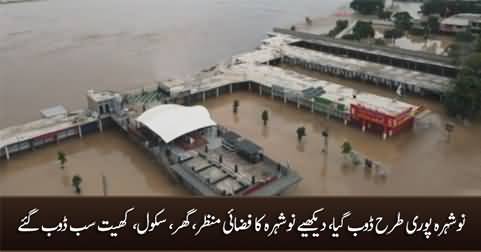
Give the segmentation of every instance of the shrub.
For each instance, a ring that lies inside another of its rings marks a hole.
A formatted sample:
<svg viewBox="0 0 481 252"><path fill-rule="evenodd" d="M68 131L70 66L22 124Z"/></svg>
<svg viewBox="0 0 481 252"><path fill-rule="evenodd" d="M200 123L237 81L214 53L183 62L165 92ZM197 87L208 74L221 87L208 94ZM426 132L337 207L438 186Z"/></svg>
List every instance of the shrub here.
<svg viewBox="0 0 481 252"><path fill-rule="evenodd" d="M458 32L456 35L456 40L462 42L472 42L474 40L474 36L471 32L467 31L465 32Z"/></svg>
<svg viewBox="0 0 481 252"><path fill-rule="evenodd" d="M384 38L389 39L397 39L402 37L403 35L404 37L404 32L402 30L396 29L391 29L393 30L388 30L384 32Z"/></svg>

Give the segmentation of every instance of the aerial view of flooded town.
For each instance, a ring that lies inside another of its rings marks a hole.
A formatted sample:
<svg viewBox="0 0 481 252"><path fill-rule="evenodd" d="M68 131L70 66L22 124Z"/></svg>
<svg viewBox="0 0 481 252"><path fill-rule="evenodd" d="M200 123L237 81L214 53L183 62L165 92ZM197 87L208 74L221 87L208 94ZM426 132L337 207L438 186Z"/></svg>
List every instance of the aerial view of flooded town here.
<svg viewBox="0 0 481 252"><path fill-rule="evenodd" d="M28 1L0 0L0 178L0 196L278 196L481 196L481 0L429 0L425 1L357 0L255 0L250 1L208 0L102 0L48 0Z"/></svg>

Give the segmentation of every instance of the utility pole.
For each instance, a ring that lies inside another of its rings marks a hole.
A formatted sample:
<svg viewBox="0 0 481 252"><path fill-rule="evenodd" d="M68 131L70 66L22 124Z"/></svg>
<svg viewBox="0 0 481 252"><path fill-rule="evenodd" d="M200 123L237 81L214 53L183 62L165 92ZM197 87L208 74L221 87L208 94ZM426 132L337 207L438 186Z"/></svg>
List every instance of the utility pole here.
<svg viewBox="0 0 481 252"><path fill-rule="evenodd" d="M322 152L324 155L324 167L322 173L323 177L325 177L327 172L328 148L328 138L329 134L328 129L326 129L322 131L322 135L324 139L324 146Z"/></svg>
<svg viewBox="0 0 481 252"><path fill-rule="evenodd" d="M102 178L103 192L104 196L107 196L107 179L105 175L103 174L102 173Z"/></svg>

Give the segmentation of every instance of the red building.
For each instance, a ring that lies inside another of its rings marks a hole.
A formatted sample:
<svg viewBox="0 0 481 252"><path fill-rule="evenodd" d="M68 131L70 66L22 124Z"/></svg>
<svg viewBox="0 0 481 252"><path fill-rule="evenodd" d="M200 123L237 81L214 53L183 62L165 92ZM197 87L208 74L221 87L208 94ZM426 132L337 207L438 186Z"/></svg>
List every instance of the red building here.
<svg viewBox="0 0 481 252"><path fill-rule="evenodd" d="M398 107L395 109L388 110L384 110L369 108L365 106L358 104L351 104L350 113L351 111L351 120L359 123L364 131L367 129L371 129L383 132L383 139L396 134L405 129L412 128L414 123L414 111L416 107L404 107L402 108Z"/></svg>

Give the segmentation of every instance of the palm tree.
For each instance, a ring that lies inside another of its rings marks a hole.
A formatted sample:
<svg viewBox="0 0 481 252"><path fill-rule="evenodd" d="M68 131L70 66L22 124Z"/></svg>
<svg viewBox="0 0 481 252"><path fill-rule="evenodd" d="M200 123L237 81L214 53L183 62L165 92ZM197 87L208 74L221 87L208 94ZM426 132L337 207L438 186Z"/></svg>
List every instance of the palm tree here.
<svg viewBox="0 0 481 252"><path fill-rule="evenodd" d="M306 135L306 128L302 126L302 127L297 128L296 133L297 133L298 141L301 142L303 137L307 136Z"/></svg>
<svg viewBox="0 0 481 252"><path fill-rule="evenodd" d="M64 152L60 151L57 154L57 159L60 163L61 167L61 169L64 169L64 166L67 161L66 156L66 154Z"/></svg>
<svg viewBox="0 0 481 252"><path fill-rule="evenodd" d="M262 113L262 119L264 123L264 126L266 126L269 119L269 114L267 110L264 110Z"/></svg>
<svg viewBox="0 0 481 252"><path fill-rule="evenodd" d="M81 193L81 190L80 185L82 181L82 179L79 175L75 175L72 179L72 184L75 189L76 193L79 194Z"/></svg>
<svg viewBox="0 0 481 252"><path fill-rule="evenodd" d="M238 100L234 100L233 105L233 113L236 114L237 114L239 106L240 106L240 104Z"/></svg>

